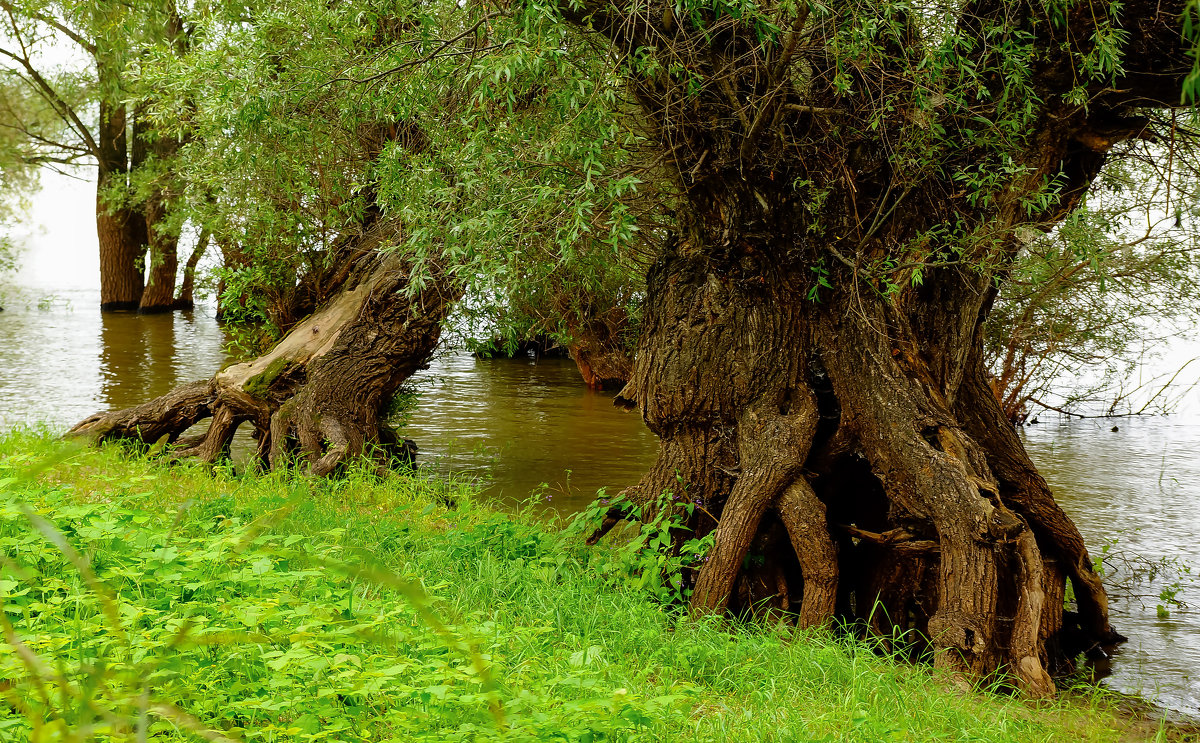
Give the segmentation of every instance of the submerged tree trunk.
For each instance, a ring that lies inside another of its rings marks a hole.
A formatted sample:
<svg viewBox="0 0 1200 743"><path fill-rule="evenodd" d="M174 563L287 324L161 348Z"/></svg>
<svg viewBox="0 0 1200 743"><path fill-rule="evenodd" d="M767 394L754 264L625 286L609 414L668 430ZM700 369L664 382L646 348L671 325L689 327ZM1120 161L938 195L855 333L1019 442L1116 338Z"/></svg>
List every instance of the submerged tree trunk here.
<svg viewBox="0 0 1200 743"><path fill-rule="evenodd" d="M384 420L385 411L401 384L425 365L437 345L443 321L460 291L455 280L440 272L426 278L420 291L408 295L411 267L398 258L371 250L362 252L339 293L290 331L267 355L223 369L210 380L192 383L150 402L129 409L95 414L75 426L68 435L90 437L98 441L126 438L151 443L163 440L173 443L172 457L196 457L209 463L226 452L239 424L250 423L257 446L257 458L265 465L278 468L298 456L315 475L329 474L350 458L366 453L380 460L412 454ZM362 240L373 249L390 234L385 224L376 224ZM187 428L209 418L208 430L198 436L182 437Z"/></svg>
<svg viewBox="0 0 1200 743"><path fill-rule="evenodd" d="M145 250L145 224L143 215L135 210L108 207L102 194L98 194L96 211L97 233L100 252L101 296L101 311L130 311L139 309L144 288L143 265ZM104 189L108 182L102 177L97 188Z"/></svg>
<svg viewBox="0 0 1200 743"><path fill-rule="evenodd" d="M165 217L165 208L160 198L154 197L144 208L145 219L147 224L148 240L149 279L140 301L138 311L144 314L168 312L178 309L175 296L176 277L178 270L178 233L169 229L164 229Z"/></svg>
<svg viewBox="0 0 1200 743"><path fill-rule="evenodd" d="M194 306L194 299L195 277L198 265L206 252L211 239L211 232L205 228L199 235L196 243L184 267L178 293L175 302L175 308L179 310L192 310Z"/></svg>
<svg viewBox="0 0 1200 743"><path fill-rule="evenodd" d="M143 259L146 250L147 234L144 216L138 210L110 203L110 189L123 187L128 168L125 106L102 100L100 106L98 171L96 209L96 217L101 279L101 312L138 310L144 288Z"/></svg>
<svg viewBox="0 0 1200 743"><path fill-rule="evenodd" d="M179 231L168 224L167 204L170 194L165 187L154 185L150 194L140 206L145 221L147 254L148 280L137 310L144 315L175 311L175 290L178 268L178 253ZM149 165L152 158L160 164L170 161L178 152L178 141L152 132L145 118L144 110L136 107L133 114L131 157L131 169L136 170Z"/></svg>

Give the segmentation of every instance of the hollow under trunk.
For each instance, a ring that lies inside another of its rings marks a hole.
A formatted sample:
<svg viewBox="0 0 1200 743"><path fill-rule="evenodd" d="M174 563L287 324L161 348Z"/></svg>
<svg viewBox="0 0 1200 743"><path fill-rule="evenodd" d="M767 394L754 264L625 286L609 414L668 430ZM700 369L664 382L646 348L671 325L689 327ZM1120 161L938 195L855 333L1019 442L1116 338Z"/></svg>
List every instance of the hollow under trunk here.
<svg viewBox="0 0 1200 743"><path fill-rule="evenodd" d="M255 359L227 367L210 379L185 385L164 396L127 410L97 413L76 425L67 435L90 437L96 440L129 439L150 443L165 440L173 444L171 457L194 457L210 463L227 452L238 425L251 424L258 462L275 469L298 457L314 475L327 475L354 456L367 455L382 464L397 456L411 460L414 445L400 440L384 418L397 389L416 371L425 367L439 340L442 323L461 290L452 278L435 270L415 295L406 293L412 268L396 256L363 250L339 293L291 330L271 351ZM378 246L388 235L386 224L378 224L367 233L363 242ZM206 431L196 436L184 436L185 431L205 418L210 421Z"/></svg>

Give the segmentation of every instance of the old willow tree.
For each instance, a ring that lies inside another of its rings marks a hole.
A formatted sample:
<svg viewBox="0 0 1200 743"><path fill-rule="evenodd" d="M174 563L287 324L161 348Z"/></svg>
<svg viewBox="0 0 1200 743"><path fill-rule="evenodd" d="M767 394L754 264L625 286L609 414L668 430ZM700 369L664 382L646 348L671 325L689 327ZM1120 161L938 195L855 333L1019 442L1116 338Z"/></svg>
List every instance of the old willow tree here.
<svg viewBox="0 0 1200 743"><path fill-rule="evenodd" d="M1120 639L1109 624L1106 596L1077 529L1055 502L999 407L983 365L982 325L1022 246L1068 217L1115 148L1154 134L1156 111L1178 105L1192 61L1181 35L1183 2L995 1L941 4L854 0L849 3L603 0L563 3L390 3L363 9L290 0L202 40L194 63L164 75L178 88L200 84L199 112L163 110L159 121L195 122L198 142L230 140L193 160L197 197L225 208L229 225L252 224L237 193L268 193L272 163L309 163L311 178L290 178L274 214L302 214L322 203L357 203L346 224L377 212L402 271L387 292L367 291L375 305L324 319L349 294L336 292L311 320L331 341L313 344L314 329L300 323L278 346L314 350L280 364L268 356L204 384L203 405L226 388L228 416L242 396L269 401L270 421L255 424L274 451L296 438L318 471L348 453L342 420L374 422L382 397L352 399L358 367L389 381L410 368L376 352L374 330L402 338L432 274L470 296L530 297L554 265L586 289L643 232L650 250L636 361L619 401L637 408L661 442L659 458L628 499L649 503L685 500L698 505L678 540L712 534L713 546L689 587L697 612L787 609L804 626L857 617L885 635L916 629L938 665L972 678L1003 671L1031 695L1052 693L1050 673L1079 650ZM303 136L309 130L396 133L355 176L337 176L321 145ZM166 398L84 424L102 435L176 436L155 423L191 408ZM632 203L652 183L671 219L643 221ZM338 239L297 243L355 265L362 251L329 252ZM277 238L279 230L233 230L250 241ZM402 315L376 326L372 315L393 304ZM1068 580L1079 611L1063 612ZM288 227L310 235L311 219Z"/></svg>
<svg viewBox="0 0 1200 743"><path fill-rule="evenodd" d="M617 58L677 198L678 237L659 252L649 273L646 309L633 375L618 399L636 407L662 443L658 459L629 497L645 503L665 492L697 504L683 538L714 532L714 544L695 576L690 602L696 612L790 609L806 627L839 615L860 617L885 634L912 628L928 639L935 664L974 679L1001 670L1033 696L1053 693L1050 671L1078 648L1120 640L1110 625L1105 594L1077 529L1055 501L996 402L982 361L981 327L1021 245L1070 215L1115 147L1151 134L1154 111L1177 106L1192 62L1181 34L1183 3L1064 0L988 0L925 4L891 0L841 3L624 0L584 0L544 10L605 40ZM1073 587L1078 613L1063 612L1067 580Z"/></svg>
<svg viewBox="0 0 1200 743"><path fill-rule="evenodd" d="M365 10L351 4L282 0L260 9L251 21L214 19L184 56L168 48L145 51L140 85L153 92L145 112L163 132L183 142L177 161L183 217L207 231L225 254L226 307L238 307L250 320L272 323L283 337L265 353L132 409L100 412L77 425L73 432L101 439L130 438L174 444L171 454L211 461L224 453L238 425L252 427L261 460L274 468L298 455L316 475L333 472L350 456L398 443L385 417L394 392L433 352L449 315L464 294L463 320L516 328L503 314L518 300L543 326L570 333L574 322L554 314L587 316L586 302L554 295L596 297L605 286L613 303L627 296L628 263L622 247L633 239L640 216L626 203L639 181L626 166L632 134L615 121L617 77L594 56L582 63L562 51L579 33L543 19L522 44L520 19L489 12L477 17L458 4L396 0ZM192 437L184 431L203 420L208 428Z"/></svg>

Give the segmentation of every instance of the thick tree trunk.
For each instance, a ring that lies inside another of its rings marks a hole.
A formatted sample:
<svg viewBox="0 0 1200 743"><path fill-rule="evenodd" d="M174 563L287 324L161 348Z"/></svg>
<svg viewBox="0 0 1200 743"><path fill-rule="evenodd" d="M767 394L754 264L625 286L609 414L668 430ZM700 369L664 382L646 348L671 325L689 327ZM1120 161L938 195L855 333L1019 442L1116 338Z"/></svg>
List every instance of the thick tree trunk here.
<svg viewBox="0 0 1200 743"><path fill-rule="evenodd" d="M1076 206L1117 142L1146 136L1145 106L1177 107L1182 83L1193 67L1191 47L1179 34L1182 2L1125 4L1105 21L1088 5L1072 6L1050 23L1021 3L965 3L934 39L920 15L896 3L824 10L770 3L765 11L780 32L763 34L759 12L699 11L681 18L669 2L630 7L585 0L559 5L564 17L608 38L620 55L651 60L626 81L677 190L678 243L663 249L648 277L644 325L629 381L616 401L636 406L661 443L658 460L629 495L646 506L685 499L695 504L675 540L713 535L713 548L691 578L693 611L795 612L804 627L841 617L968 679L1002 673L1032 696L1053 693L1048 670L1068 666L1073 651L1121 639L1109 624L1106 598L1077 530L1056 503L997 405L980 360L980 328L998 284L1029 231L1050 229ZM1081 81L1080 61L1118 24L1124 53L1112 79ZM930 77L930 49L945 42L956 60ZM1065 582L1076 588L1079 616L1064 612ZM593 539L624 515L613 510ZM1011 84L1014 68L1029 78ZM1086 88L1087 105L1071 103Z"/></svg>
<svg viewBox="0 0 1200 743"><path fill-rule="evenodd" d="M125 176L123 172L107 170L101 167L97 184L96 217L100 264L101 294L101 311L121 311L136 310L140 304L144 286L142 261L145 253L147 240L145 218L139 211L122 207L112 207L108 202L108 190Z"/></svg>
<svg viewBox="0 0 1200 743"><path fill-rule="evenodd" d="M150 195L140 206L145 222L148 268L148 281L138 308L139 313L148 314L168 312L175 309L175 289L178 267L178 250L179 232L167 224L167 202L170 195L165 188L156 185ZM130 161L131 169L136 170L147 165L152 157L161 163L168 162L176 155L178 144L174 139L154 134L146 121L144 109L134 109L132 132L133 138Z"/></svg>
<svg viewBox="0 0 1200 743"><path fill-rule="evenodd" d="M144 288L142 263L145 253L145 223L143 215L136 211L122 208L110 209L106 204L102 193L98 193L96 212L97 232L100 255L101 295L101 311L130 311L139 309ZM98 187L101 191L106 188L107 180L101 177Z"/></svg>
<svg viewBox="0 0 1200 743"><path fill-rule="evenodd" d="M99 247L102 312L135 310L139 307L144 288L143 261L148 240L144 216L139 211L109 203L109 191L114 187L123 188L128 170L128 153L126 129L126 107L103 99L100 104L98 132L98 171L96 209L97 234ZM108 79L110 71L104 65L100 65L99 73L102 80Z"/></svg>
<svg viewBox="0 0 1200 743"><path fill-rule="evenodd" d="M370 250L360 257L341 291L312 315L295 326L267 355L223 369L210 380L192 383L156 400L125 410L95 414L74 427L68 435L90 437L98 441L126 438L150 443L165 439L173 444L172 457L195 457L210 463L226 451L239 424L250 423L257 443L257 458L264 464L279 468L298 456L315 475L330 474L349 458L367 453L381 462L395 455L411 457L412 449L398 439L382 416L399 386L417 370L425 367L440 338L441 324L460 291L455 281L440 272L426 279L422 289L410 297L406 292L411 268L398 258ZM363 240L376 247L387 234L387 227L377 224ZM180 438L188 428L209 418L208 430L197 436Z"/></svg>
<svg viewBox="0 0 1200 743"><path fill-rule="evenodd" d="M976 678L1003 667L1032 695L1053 693L1046 667L1061 665L1062 571L1044 567L1047 560L1061 560L1090 603L1082 632L1093 642L1112 642L1100 586L1082 566L1087 557L1078 534L1031 469L1021 471L1023 451L1004 438L1012 433L1003 419L956 418L952 399L937 380L978 379L964 367L971 348L966 336L944 330L935 338L919 339L910 320L882 299L839 292L818 304L805 299L811 279L799 272L764 271L758 263L777 248L763 245L730 265L687 254L685 245L657 265L650 276L646 326L630 382L617 400L635 403L662 444L658 461L631 494L644 503L667 491L697 504L686 538L715 532L714 546L694 578L691 607L700 612L791 610L803 626L858 619L877 631L929 638L936 665ZM994 460L1005 481L998 481L989 463Z"/></svg>

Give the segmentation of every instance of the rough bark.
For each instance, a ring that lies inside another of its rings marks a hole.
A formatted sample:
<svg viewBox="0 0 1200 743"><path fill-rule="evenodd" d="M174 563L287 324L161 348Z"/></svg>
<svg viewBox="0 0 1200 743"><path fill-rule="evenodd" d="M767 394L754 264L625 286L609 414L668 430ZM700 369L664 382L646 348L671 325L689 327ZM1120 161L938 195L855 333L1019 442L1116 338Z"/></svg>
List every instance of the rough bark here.
<svg viewBox="0 0 1200 743"><path fill-rule="evenodd" d="M966 187L960 177L990 153L976 125L999 110L981 103L974 124L936 107L922 111L919 54L923 30L896 5L879 26L862 25L876 45L868 63L842 61L834 37L872 12L859 5L846 17L797 10L779 34L764 41L759 29L726 14L678 19L670 3L652 2L633 13L610 3L573 4L566 17L606 36L623 56L658 60L628 79L678 191L679 240L663 249L648 276L645 321L629 382L616 401L636 408L662 443L657 461L628 495L646 506L666 491L697 504L675 541L712 534L715 546L692 578L691 606L697 612L787 608L806 627L842 618L970 680L1001 673L1033 697L1054 693L1049 671L1069 667L1071 649L1120 640L1108 622L1107 601L1077 531L1034 468L991 394L980 358L980 329L1005 268L1020 249L1022 230L1049 229L1074 208L1116 144L1146 131L1137 107L1178 105L1180 84L1192 65L1177 28L1181 4L1125 3L1118 19L1127 46L1119 80L1090 83L1087 106L1066 102L1080 78L1076 68L1098 21L1089 5L1074 6L1049 25L1023 4L967 3L958 24L970 70L995 100L1008 91L988 34L1004 32L1030 40L1028 100L1029 133L996 145L1016 167ZM902 142L922 140L938 122L937 167L916 170L900 156ZM1066 616L1062 601L1067 578L1079 595L1079 620ZM602 530L624 514L611 512Z"/></svg>
<svg viewBox="0 0 1200 743"><path fill-rule="evenodd" d="M257 444L256 459L266 466L281 467L296 459L315 475L329 475L354 456L367 455L384 465L394 456L411 459L415 449L411 443L400 441L382 416L399 386L418 369L424 368L440 337L441 325L459 291L455 281L436 270L414 296L407 293L411 267L398 258L370 250L363 253L338 294L294 328L266 355L223 369L211 379L186 385L163 397L129 409L98 413L77 424L68 434L97 440L126 439L150 443L166 439L171 457L194 457L210 463L227 451L238 425L249 423ZM364 245L377 246L389 233L388 223L377 223L363 238ZM208 429L196 436L183 436L188 428L208 418Z"/></svg>
<svg viewBox="0 0 1200 743"><path fill-rule="evenodd" d="M996 475L1002 496L1029 523L1043 548L1072 582L1079 609L1078 620L1085 629L1068 640L1066 652L1072 656L1082 650L1091 650L1100 644L1110 644L1126 639L1113 630L1109 622L1107 596L1082 537L1075 525L1054 499L1051 490L1030 459L1014 427L1010 425L994 394L977 345L972 355L956 407L957 413L965 428L983 446L990 467Z"/></svg>
<svg viewBox="0 0 1200 743"><path fill-rule="evenodd" d="M109 191L114 187L123 187L128 170L127 156L126 110L124 105L101 100L98 129L98 170L96 212L97 233L99 248L101 283L101 311L137 310L144 288L142 260L146 250L147 236L144 216L138 210L109 203Z"/></svg>

